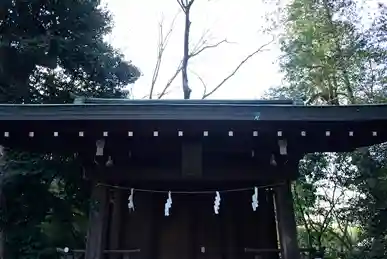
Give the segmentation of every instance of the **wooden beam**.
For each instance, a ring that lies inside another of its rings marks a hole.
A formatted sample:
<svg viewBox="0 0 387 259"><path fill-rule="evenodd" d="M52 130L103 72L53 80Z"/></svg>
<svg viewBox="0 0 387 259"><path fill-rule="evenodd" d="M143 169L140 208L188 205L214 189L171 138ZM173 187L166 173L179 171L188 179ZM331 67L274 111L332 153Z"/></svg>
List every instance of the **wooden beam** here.
<svg viewBox="0 0 387 259"><path fill-rule="evenodd" d="M107 219L108 209L108 195L107 188L100 185L94 184L93 187L91 199L91 204L89 220L89 224L86 244L85 259L102 259L105 246L106 223Z"/></svg>
<svg viewBox="0 0 387 259"><path fill-rule="evenodd" d="M297 230L293 205L293 200L291 190L291 184L292 183L288 182L284 184L274 188L275 194L275 205L277 216L277 221L280 239L280 243L282 252L283 253L282 258L285 259L300 259L300 253L298 245L297 234Z"/></svg>
<svg viewBox="0 0 387 259"><path fill-rule="evenodd" d="M286 165L270 166L269 164L260 166L256 164L242 164L230 166L213 166L209 167L203 166L202 175L201 177L190 177L189 180L193 182L203 182L220 181L224 182L231 181L272 181L276 182L284 180L295 180L298 175L296 170L298 166L298 161L293 160L289 160ZM119 166L115 165L111 167L101 168L99 172L91 168L87 170L88 177L97 177L102 181L117 182L128 181L132 182L141 181L180 181L187 180L187 177L182 175L182 171L180 167L176 166L172 167L152 167L144 165L143 167Z"/></svg>
<svg viewBox="0 0 387 259"><path fill-rule="evenodd" d="M193 177L198 178L202 177L203 172L203 168L202 157L203 156L202 149L202 143L199 141L195 142L186 142L182 143L182 151L181 155L182 163L182 176L186 178L189 177Z"/></svg>

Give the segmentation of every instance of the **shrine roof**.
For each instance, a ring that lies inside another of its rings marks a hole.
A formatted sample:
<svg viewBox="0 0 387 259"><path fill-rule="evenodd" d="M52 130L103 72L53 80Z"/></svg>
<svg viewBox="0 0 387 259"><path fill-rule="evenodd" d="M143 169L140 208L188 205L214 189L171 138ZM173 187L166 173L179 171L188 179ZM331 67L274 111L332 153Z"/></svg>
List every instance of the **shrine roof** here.
<svg viewBox="0 0 387 259"><path fill-rule="evenodd" d="M0 104L0 120L5 121L24 120L28 121L41 120L45 121L60 120L153 120L191 120L206 121L210 120L231 121L278 121L282 122L291 121L331 122L368 121L387 121L387 104L328 106L307 106L288 100L134 100L85 98L81 101L77 100L71 104Z"/></svg>

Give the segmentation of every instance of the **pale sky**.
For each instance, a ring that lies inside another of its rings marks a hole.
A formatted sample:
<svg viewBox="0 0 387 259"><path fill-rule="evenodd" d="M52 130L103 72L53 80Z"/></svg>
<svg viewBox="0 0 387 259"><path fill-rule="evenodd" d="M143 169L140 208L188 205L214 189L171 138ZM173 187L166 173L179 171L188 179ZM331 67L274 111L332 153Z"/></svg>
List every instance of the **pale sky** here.
<svg viewBox="0 0 387 259"><path fill-rule="evenodd" d="M233 44L224 44L218 48L209 50L190 60L190 68L194 73L189 74L189 84L192 90L191 99L201 98L203 91L203 85L194 74L198 74L206 83L208 90L212 89L224 78L249 54L272 39L268 33L264 34L262 29L272 25L263 17L278 8L275 3L279 0L196 0L191 11L191 44L195 46L205 31L210 32L205 39L211 44L226 39ZM134 65L138 66L143 74L133 86L133 94L135 98L142 98L149 94L152 77L157 58L157 52L159 24L164 16L164 30L166 34L169 29L171 22L180 10L177 0L104 0L103 2L113 14L115 25L114 29L108 40L113 46L120 49L128 60L132 61ZM208 98L217 99L249 99L260 98L267 89L272 86L279 86L283 77L279 72L278 59L280 55L279 45L273 43L267 47L267 51L258 54L249 60L238 72L214 94ZM163 57L159 78L156 84L155 93L160 93L177 68L182 58L183 50L184 15L181 11L175 23L174 29ZM179 75L172 84L171 91L165 98L181 99L183 95L181 85L181 75ZM375 8L378 2L387 3L387 0L357 0ZM282 0L280 5L285 5L290 0ZM277 17L270 15L270 19L277 19ZM372 13L372 9L365 8Z"/></svg>
<svg viewBox="0 0 387 259"><path fill-rule="evenodd" d="M196 0L191 13L191 42L194 46L206 30L211 31L206 39L210 45L226 38L231 44L224 44L216 49L211 49L190 60L190 69L203 78L209 90L214 87L225 77L249 54L255 50L261 45L271 40L270 36L262 32L262 27L266 27L264 15L274 7L256 0ZM123 52L127 58L140 68L143 75L133 86L133 93L136 98L142 98L149 93L154 68L156 63L159 23L164 16L165 33L167 32L173 19L179 11L179 6L176 0L105 0L106 5L114 15L115 26L109 41ZM280 84L282 76L278 73L278 65L276 61L280 53L278 48L274 43L267 47L268 51L258 54L249 60L232 79L222 86L220 90L210 97L214 99L248 99L259 98L265 90L272 86ZM183 50L183 36L184 16L182 11L177 18L172 35L164 55L159 77L155 92L160 93L168 80L173 74L182 58ZM189 80L193 99L202 97L203 86L194 74L189 74ZM165 98L182 99L181 76L178 76L172 86L173 91Z"/></svg>

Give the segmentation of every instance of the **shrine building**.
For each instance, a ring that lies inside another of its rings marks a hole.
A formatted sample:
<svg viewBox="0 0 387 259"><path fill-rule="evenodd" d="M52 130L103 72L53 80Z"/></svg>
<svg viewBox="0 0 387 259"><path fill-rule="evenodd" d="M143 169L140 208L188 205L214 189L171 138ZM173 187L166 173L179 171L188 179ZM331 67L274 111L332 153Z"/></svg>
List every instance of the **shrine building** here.
<svg viewBox="0 0 387 259"><path fill-rule="evenodd" d="M71 104L12 105L0 104L0 144L9 148L43 153L72 154L82 161L84 179L92 185L92 204L85 247L65 249L72 258L101 259L269 259L299 259L302 248L298 247L296 225L290 184L298 178L298 163L307 153L320 152L345 152L387 141L387 105L317 106L304 106L291 101L173 100L121 100L82 98Z"/></svg>

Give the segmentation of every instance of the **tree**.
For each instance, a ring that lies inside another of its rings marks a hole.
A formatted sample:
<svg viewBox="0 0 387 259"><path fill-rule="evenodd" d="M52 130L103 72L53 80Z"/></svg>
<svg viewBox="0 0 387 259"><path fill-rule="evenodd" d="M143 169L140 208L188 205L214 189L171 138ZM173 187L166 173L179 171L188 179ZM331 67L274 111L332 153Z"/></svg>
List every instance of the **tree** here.
<svg viewBox="0 0 387 259"><path fill-rule="evenodd" d="M307 155L300 163L299 170L301 176L293 186L294 202L298 225L300 230L299 241L302 247L310 247L320 251L325 248L327 255L336 258L341 253L350 253L355 245L359 240L359 229L356 225L356 219L352 216L352 212L350 208L352 200L358 198L354 187L348 184L348 182L353 174L353 166L348 158L348 154L326 154L316 153Z"/></svg>
<svg viewBox="0 0 387 259"><path fill-rule="evenodd" d="M210 89L199 75L189 69L189 61L206 51L216 48L223 44L231 44L226 38L210 44L206 38L209 32L208 30L204 32L196 44L191 47L190 31L191 25L191 11L196 0L177 0L177 1L184 16L183 49L182 59L178 65L175 71L159 93L155 95L155 86L161 66L163 56L173 29L177 16L173 20L166 34L164 34L164 25L162 21L159 25L159 36L158 51L155 68L152 76L151 87L149 95L145 96L151 99L155 97L159 99L165 96L169 92L171 84L181 73L182 79L182 87L184 99L190 99L192 90L189 84L189 76L190 74L198 78L201 83L202 83L204 90L202 97L204 99L210 96L219 89L230 79L252 58L259 53L266 50L265 48L275 40L271 41L258 47L237 64L231 72L226 76L215 86Z"/></svg>
<svg viewBox="0 0 387 259"><path fill-rule="evenodd" d="M123 60L123 56L103 40L103 36L111 31L111 18L109 13L101 7L99 0L83 1L60 1L56 0L36 1L17 1L7 0L0 3L0 103L64 103L72 101L70 93L99 97L127 97L126 86L136 81L140 74L139 69L129 62ZM0 254L0 258L54 258L54 246L83 246L84 238L83 227L88 208L88 186L82 178L82 168L74 154L34 154L13 150L2 151L0 193L2 193L0 209L2 236L6 243L6 254Z"/></svg>
<svg viewBox="0 0 387 259"><path fill-rule="evenodd" d="M184 36L182 66L182 86L184 95L184 99L190 99L190 97L192 90L189 85L188 78L188 68L189 60L203 51L207 49L216 47L223 43L227 42L227 40L223 40L215 44L211 45L203 45L200 49L193 53L190 53L189 49L190 37L190 29L191 25L190 14L192 7L194 4L195 0L177 0L184 14L185 18ZM236 74L243 65L250 59L257 54L264 50L264 48L274 41L274 39L267 43L260 46L250 54L248 55L238 64L236 66L232 72L219 82L220 83L207 92L208 88L203 80L199 75L195 74L199 79L203 83L204 91L202 98L203 99L207 98L219 89L225 83Z"/></svg>
<svg viewBox="0 0 387 259"><path fill-rule="evenodd" d="M166 34L164 34L164 23L163 18L159 24L159 39L157 48L157 55L156 64L153 72L149 96L149 99L153 99L155 87L159 74L160 71L164 53L168 45L169 40L174 28L174 25L179 13L174 17L174 18ZM181 65L180 63L176 71L172 77L168 82L164 88L164 89L158 96L158 98L162 98L167 92L168 89L173 81L181 70Z"/></svg>
<svg viewBox="0 0 387 259"><path fill-rule="evenodd" d="M281 61L281 68L285 75L285 84L268 92L269 97L283 97L301 100L308 105L335 105L359 103L371 103L385 101L386 69L385 7L379 4L379 14L369 18L374 26L368 27L361 22L365 12L359 14L355 2L350 0L333 1L329 0L292 0L286 10L285 16L284 34L280 41L283 54ZM342 258L386 258L386 223L384 211L387 195L385 182L386 176L385 145L378 145L371 148L361 149L349 154L315 154L307 156L300 165L301 177L294 187L297 216L301 231L301 241L311 246L327 246L327 257L337 258L339 251ZM343 192L352 199L341 200ZM356 230L356 236L349 235Z"/></svg>
<svg viewBox="0 0 387 259"><path fill-rule="evenodd" d="M369 60L364 50L366 44L360 33L356 28L356 24L353 20L356 15L353 10L355 3L349 0L341 1L320 0L320 1L298 0L293 2L288 8L289 14L287 24L285 28L286 32L281 43L284 54L281 66L291 87L297 88L302 92L307 93L309 98L304 101L311 104L316 102L337 105L344 102L355 103L354 93L362 83L362 78L355 75ZM347 12L351 15L351 19L346 19ZM335 20L333 16L339 16Z"/></svg>
<svg viewBox="0 0 387 259"><path fill-rule="evenodd" d="M2 2L0 17L1 24L0 67L0 102L38 102L45 101L45 96L49 95L54 90L49 88L42 82L57 77L62 81L62 87L58 92L67 91L70 87L78 92L88 95L92 94L97 96L103 93L110 92L109 96L123 96L122 88L133 82L139 77L139 70L129 62L123 61L122 56L103 40L103 36L111 31L111 18L109 13L100 7L100 1L59 1L55 0L39 1L17 1L7 0ZM35 87L40 84L39 89Z"/></svg>

